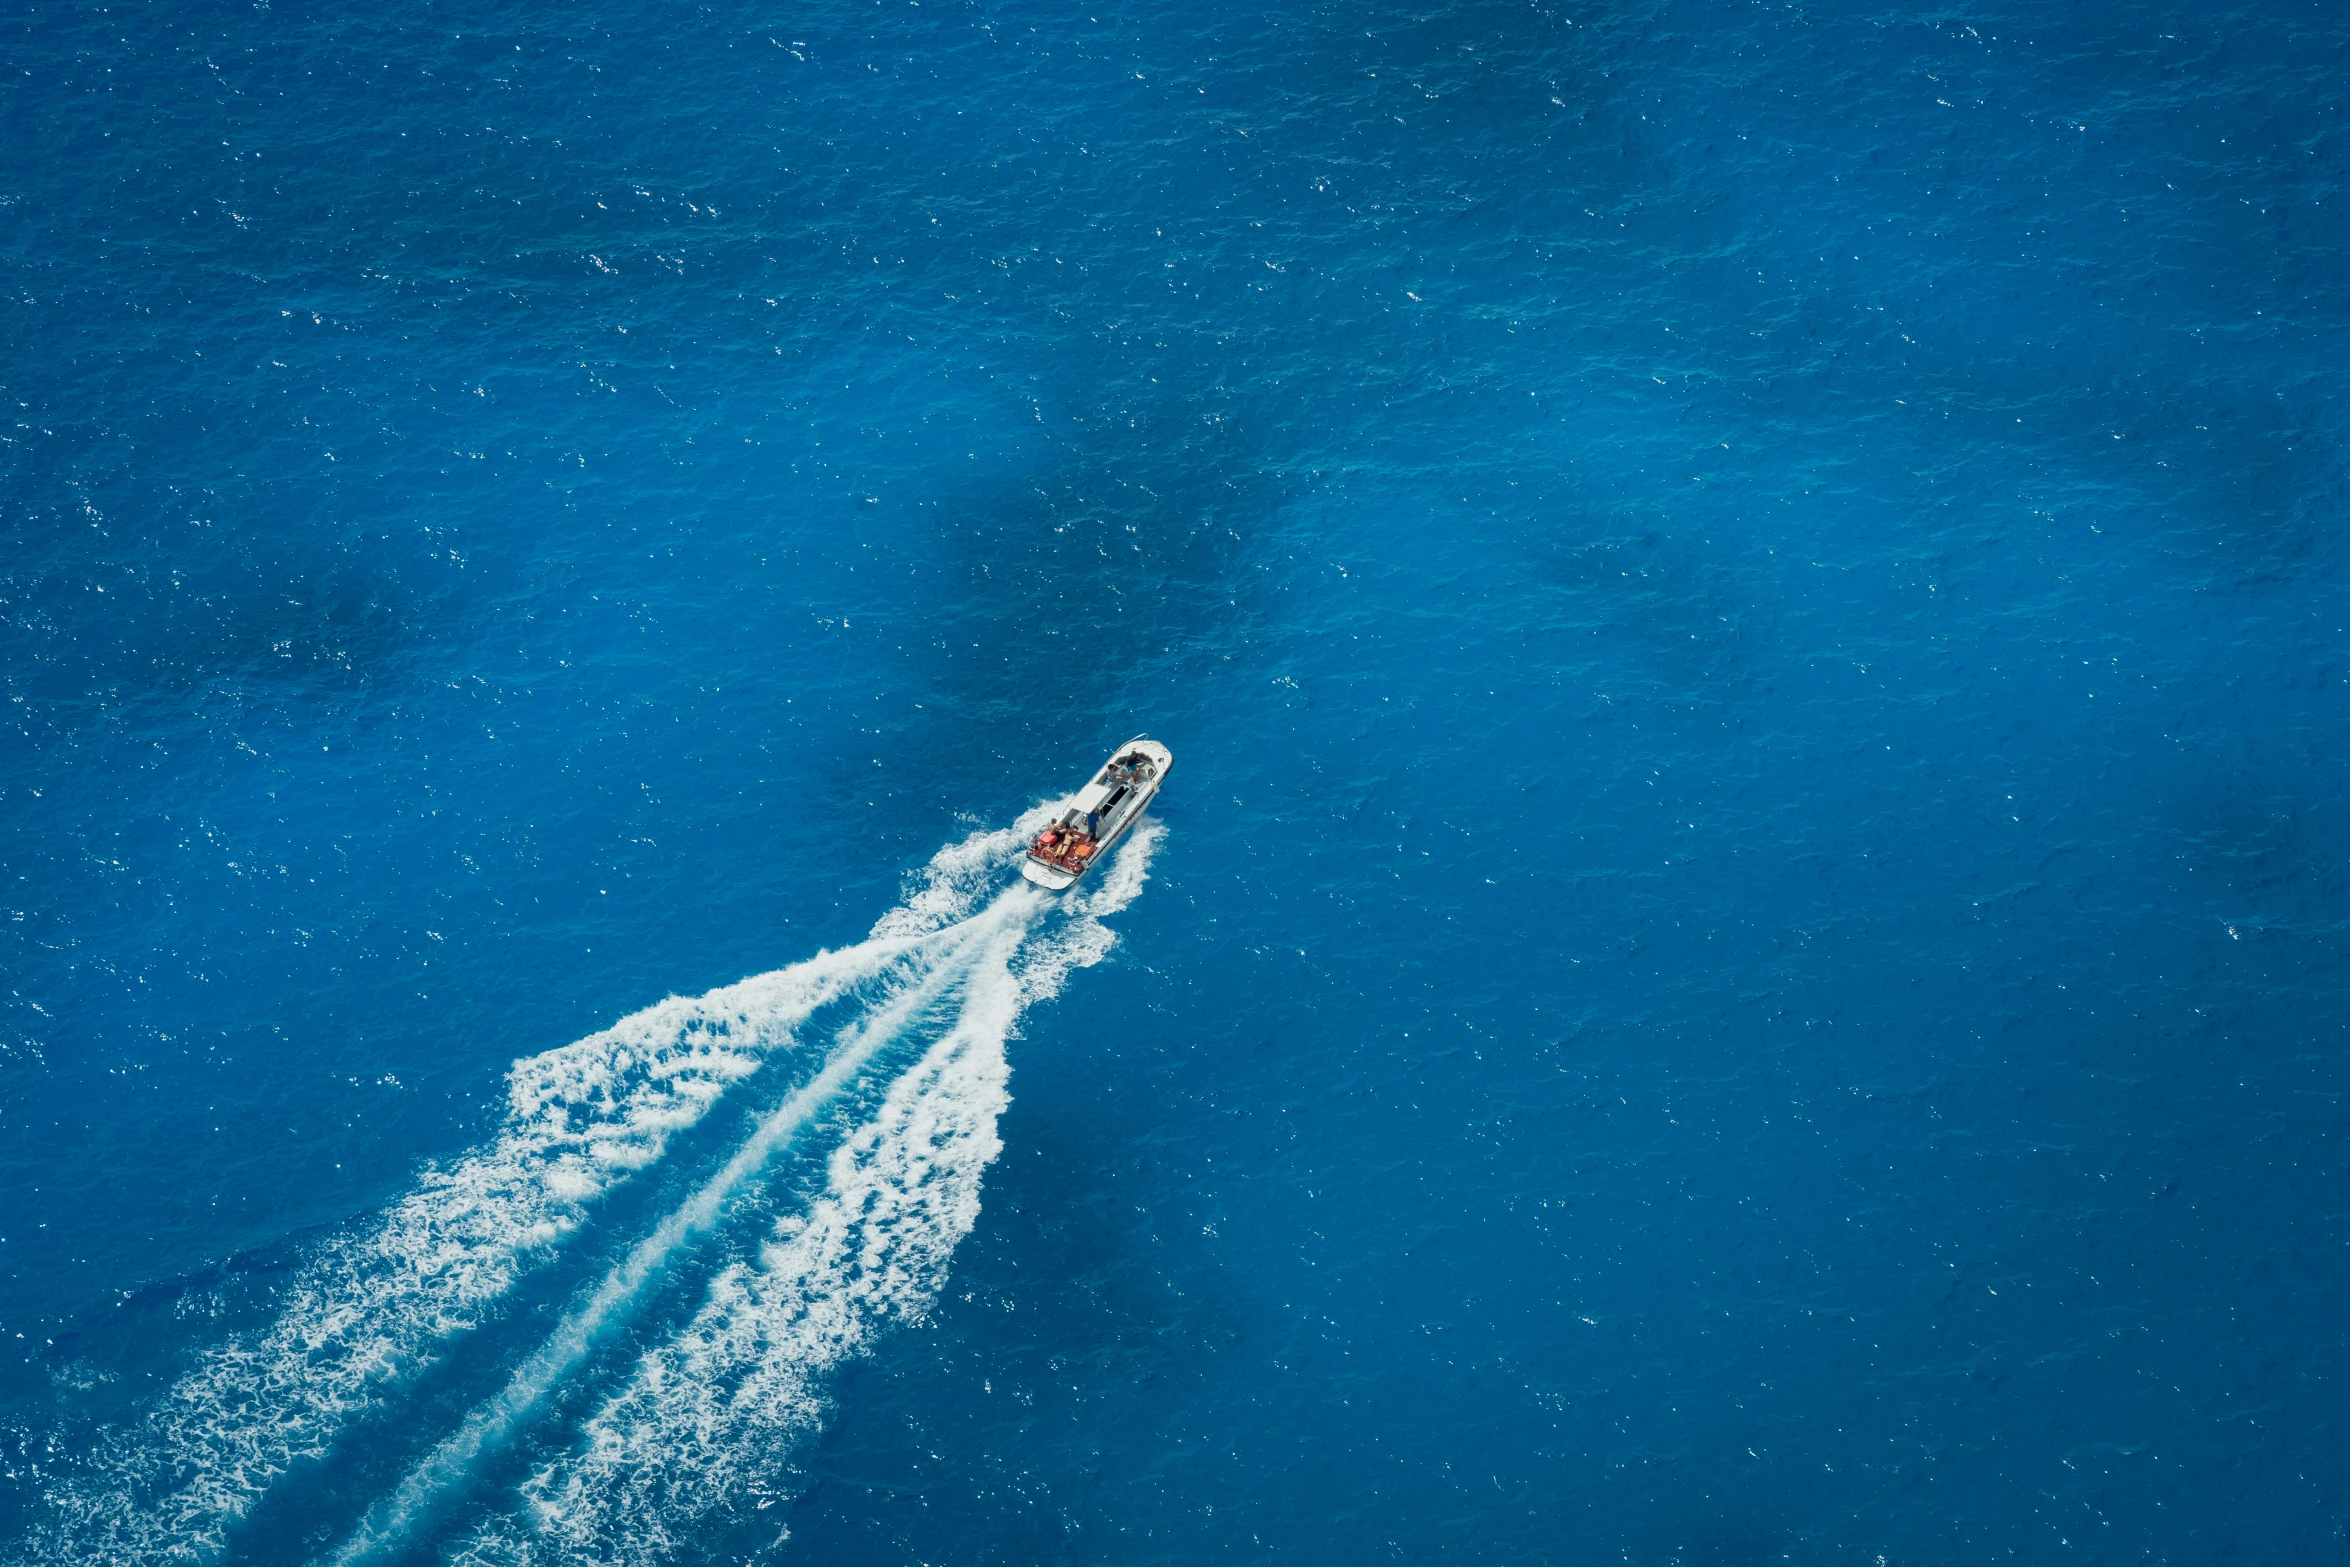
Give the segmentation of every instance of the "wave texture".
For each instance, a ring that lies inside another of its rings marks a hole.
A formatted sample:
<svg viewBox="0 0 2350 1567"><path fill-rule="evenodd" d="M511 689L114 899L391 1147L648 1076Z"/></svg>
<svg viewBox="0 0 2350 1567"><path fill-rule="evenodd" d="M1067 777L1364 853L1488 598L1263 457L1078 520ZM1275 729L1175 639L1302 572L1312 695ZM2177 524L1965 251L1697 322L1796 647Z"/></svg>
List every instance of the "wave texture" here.
<svg viewBox="0 0 2350 1567"><path fill-rule="evenodd" d="M205 1350L144 1419L101 1440L88 1462L48 1486L44 1521L22 1543L21 1560L127 1563L207 1560L219 1554L236 1525L290 1469L327 1454L353 1421L379 1409L456 1338L482 1325L521 1279L551 1256L603 1195L662 1158L675 1136L701 1121L729 1090L799 1043L798 1030L819 1009L933 962L1000 879L1002 866L1047 813L1041 806L1007 828L975 832L938 852L864 942L690 998L670 997L579 1041L518 1061L510 1071L504 1123L487 1147L422 1171L412 1188L371 1226L321 1242L285 1290L273 1323Z"/></svg>

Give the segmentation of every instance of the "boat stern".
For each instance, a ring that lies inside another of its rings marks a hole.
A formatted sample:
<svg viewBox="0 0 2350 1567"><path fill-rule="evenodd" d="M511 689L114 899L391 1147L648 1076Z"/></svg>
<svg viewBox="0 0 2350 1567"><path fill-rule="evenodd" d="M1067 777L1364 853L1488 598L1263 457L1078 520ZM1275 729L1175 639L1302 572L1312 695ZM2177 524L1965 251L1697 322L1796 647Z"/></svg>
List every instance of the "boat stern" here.
<svg viewBox="0 0 2350 1567"><path fill-rule="evenodd" d="M1051 891L1063 890L1078 880L1082 872L1072 872L1045 863L1033 857L1024 860L1022 871L1027 880Z"/></svg>

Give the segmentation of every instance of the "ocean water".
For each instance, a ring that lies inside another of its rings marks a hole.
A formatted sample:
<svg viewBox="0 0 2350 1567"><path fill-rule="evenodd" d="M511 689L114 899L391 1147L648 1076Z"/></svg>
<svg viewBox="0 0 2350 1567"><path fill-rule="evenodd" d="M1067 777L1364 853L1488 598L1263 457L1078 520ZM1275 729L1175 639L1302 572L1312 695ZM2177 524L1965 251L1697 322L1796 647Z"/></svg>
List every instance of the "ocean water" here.
<svg viewBox="0 0 2350 1567"><path fill-rule="evenodd" d="M2274 1562L2343 1556L2350 1285L2350 807L2348 14L2325 3L1867 6L1699 1L1060 7L1019 1L374 6L33 2L0 21L0 873L0 1562L45 1563ZM1176 756L1151 825L1061 899L1017 881L1017 843L1118 741L1147 730Z"/></svg>

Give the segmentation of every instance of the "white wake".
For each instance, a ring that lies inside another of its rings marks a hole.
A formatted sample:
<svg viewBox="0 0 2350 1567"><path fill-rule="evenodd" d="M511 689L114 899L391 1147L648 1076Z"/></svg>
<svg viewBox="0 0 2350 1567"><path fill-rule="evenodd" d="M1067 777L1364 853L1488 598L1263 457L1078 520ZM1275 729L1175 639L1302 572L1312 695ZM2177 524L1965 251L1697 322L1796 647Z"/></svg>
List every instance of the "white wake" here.
<svg viewBox="0 0 2350 1567"><path fill-rule="evenodd" d="M46 1516L14 1553L27 1562L203 1562L222 1551L229 1531L290 1468L326 1454L351 1421L372 1411L475 1325L619 1183L660 1159L674 1136L699 1122L732 1086L799 1042L796 1031L819 1009L865 986L882 987L881 1010L979 935L962 928L1046 810L1041 807L1007 829L979 832L941 851L865 942L692 998L671 998L575 1043L517 1062L509 1075L505 1123L487 1148L424 1171L413 1189L374 1225L323 1245L296 1275L271 1326L208 1350L144 1420L105 1441L91 1462L45 1490ZM688 1215L669 1250L709 1221ZM854 1028L834 1045L842 1053L859 1048ZM642 1259L649 1279L666 1253Z"/></svg>
<svg viewBox="0 0 2350 1567"><path fill-rule="evenodd" d="M982 1172L1000 1150L996 1122L1008 1102L1006 1046L1026 1006L1056 994L1071 970L1101 961L1116 939L1097 917L1124 907L1140 890L1161 829L1147 821L1133 834L1096 889L1065 904L1070 920L1036 928L1013 922L990 934L964 982L954 1021L889 1088L877 1112L845 1139L830 1157L825 1189L810 1205L781 1219L756 1265L737 1263L714 1279L703 1307L673 1340L641 1357L628 1384L587 1421L576 1446L525 1484L515 1510L477 1530L455 1559L472 1567L669 1561L693 1544L712 1515L773 1498L796 1444L821 1423L827 1377L887 1328L923 1317L943 1284L952 1252L977 1221Z"/></svg>

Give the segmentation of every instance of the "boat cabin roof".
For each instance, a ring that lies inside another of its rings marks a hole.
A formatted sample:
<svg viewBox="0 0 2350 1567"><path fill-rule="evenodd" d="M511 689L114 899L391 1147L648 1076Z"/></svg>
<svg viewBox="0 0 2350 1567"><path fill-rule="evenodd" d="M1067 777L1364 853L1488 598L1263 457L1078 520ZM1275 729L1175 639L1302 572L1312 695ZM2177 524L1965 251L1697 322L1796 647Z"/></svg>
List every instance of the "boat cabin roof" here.
<svg viewBox="0 0 2350 1567"><path fill-rule="evenodd" d="M1098 810L1120 789L1128 786L1127 781L1112 778L1112 772L1129 758L1139 759L1153 778L1162 764L1162 756L1151 754L1160 748L1146 743L1131 743L1119 750L1089 784L1078 793L1073 802L1074 809L1081 814Z"/></svg>
<svg viewBox="0 0 2350 1567"><path fill-rule="evenodd" d="M1144 737L1122 746L1095 776L1071 800L1070 809L1074 814L1063 819L1073 820L1104 808L1114 795L1137 784L1154 785L1169 759L1163 747ZM1142 777L1124 780L1113 776L1128 762L1141 763Z"/></svg>

